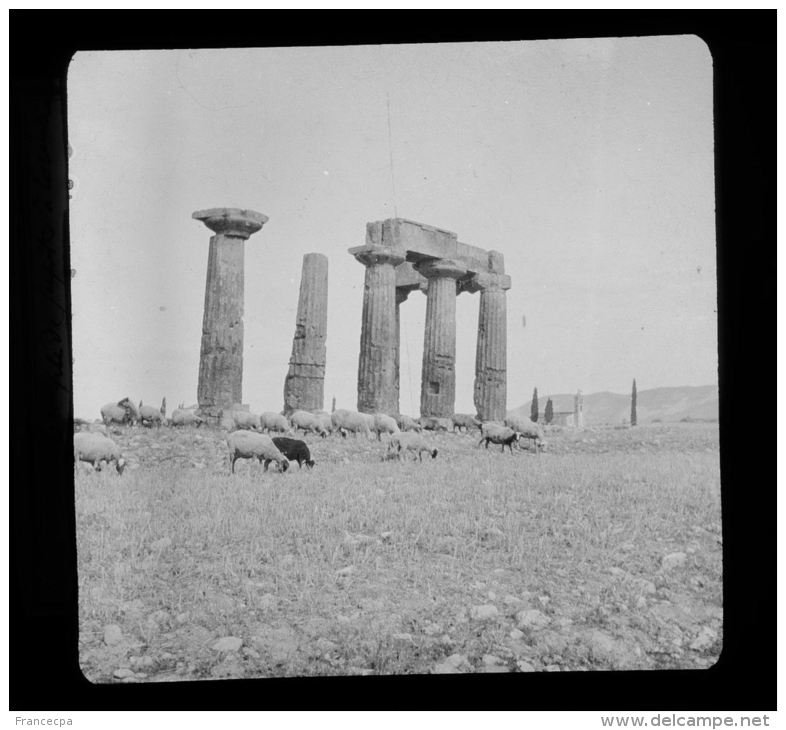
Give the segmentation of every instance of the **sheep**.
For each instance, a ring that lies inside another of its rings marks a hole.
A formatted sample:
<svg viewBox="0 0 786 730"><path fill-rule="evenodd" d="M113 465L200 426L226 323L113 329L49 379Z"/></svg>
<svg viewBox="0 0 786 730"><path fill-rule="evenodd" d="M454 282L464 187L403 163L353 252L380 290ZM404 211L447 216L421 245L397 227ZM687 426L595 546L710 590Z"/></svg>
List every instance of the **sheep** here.
<svg viewBox="0 0 786 730"><path fill-rule="evenodd" d="M126 463L119 447L113 440L99 433L89 432L74 433L74 460L77 464L81 461L91 463L96 471L100 471L104 462L108 464L114 463L118 474L122 474Z"/></svg>
<svg viewBox="0 0 786 730"><path fill-rule="evenodd" d="M419 422L407 415L399 415L394 416L400 431L414 431L420 433L423 429Z"/></svg>
<svg viewBox="0 0 786 730"><path fill-rule="evenodd" d="M264 470L267 471L270 462L275 461L282 472L288 469L289 461L276 447L270 436L245 430L238 430L229 434L226 440L228 446L231 463L231 473L234 474L236 460L240 458L258 459L260 463L264 463Z"/></svg>
<svg viewBox="0 0 786 730"><path fill-rule="evenodd" d="M375 429L375 422L374 415L362 412L360 412L360 416L364 419L368 427L370 434L373 434Z"/></svg>
<svg viewBox="0 0 786 730"><path fill-rule="evenodd" d="M395 434L401 432L394 418L382 413L376 413L374 416L374 425L373 429L377 434L378 440L381 441L382 433Z"/></svg>
<svg viewBox="0 0 786 730"><path fill-rule="evenodd" d="M286 433L290 431L291 426L289 420L282 414L274 412L262 412L259 417L261 427L264 432L275 432Z"/></svg>
<svg viewBox="0 0 786 730"><path fill-rule="evenodd" d="M247 411L241 411L237 410L230 413L231 421L231 428L238 430L262 431L260 416Z"/></svg>
<svg viewBox="0 0 786 730"><path fill-rule="evenodd" d="M196 411L191 409L182 409L178 408L173 411L171 416L170 425L173 427L194 425L198 427L202 425L206 422L205 419L198 415Z"/></svg>
<svg viewBox="0 0 786 730"><path fill-rule="evenodd" d="M507 416L504 421L505 425L513 429L518 432L521 438L529 439L533 441L535 450L537 451L545 446L544 435L543 429L537 424L528 418L521 416Z"/></svg>
<svg viewBox="0 0 786 730"><path fill-rule="evenodd" d="M392 435L388 445L388 454L396 452L401 459L401 449L414 452L422 463L422 451L429 452L433 460L437 457L438 451L429 444L422 434L406 432L400 432Z"/></svg>
<svg viewBox="0 0 786 730"><path fill-rule="evenodd" d="M370 437L370 428L364 414L343 409L338 409L332 413L331 418L333 428L341 433L342 437L346 437L348 432L352 432L356 434L363 433L367 438Z"/></svg>
<svg viewBox="0 0 786 730"><path fill-rule="evenodd" d="M519 436L518 432L508 427L498 423L492 422L486 422L482 424L481 431L482 436L478 445L478 447L485 442L487 450L489 443L501 444L503 454L506 444L512 455L512 443L518 443Z"/></svg>
<svg viewBox="0 0 786 730"><path fill-rule="evenodd" d="M151 406L144 406L142 401L140 401L138 409L140 425L151 427L155 423L159 428L165 420L166 406L166 399L163 398L161 409L156 409Z"/></svg>
<svg viewBox="0 0 786 730"><path fill-rule="evenodd" d="M109 403L104 405L101 409L101 416L105 425L108 426L112 423L128 424L133 426L139 418L139 413L130 398L126 397L115 403Z"/></svg>
<svg viewBox="0 0 786 730"><path fill-rule="evenodd" d="M327 413L323 411L319 411L314 413L317 419L325 433L325 435L329 435L333 432L333 428L331 414Z"/></svg>
<svg viewBox="0 0 786 730"><path fill-rule="evenodd" d="M453 425L452 420L449 418L430 416L421 416L419 422L423 429L435 431L448 431L452 429Z"/></svg>
<svg viewBox="0 0 786 730"><path fill-rule="evenodd" d="M458 429L460 433L462 428L465 428L467 433L473 428L481 429L481 422L473 416L469 414L463 414L457 413L452 416L453 431Z"/></svg>
<svg viewBox="0 0 786 730"><path fill-rule="evenodd" d="M295 434L299 428L305 433L312 432L319 434L324 438L328 435L328 431L323 426L320 418L309 412L304 410L296 410L291 414L290 419Z"/></svg>
<svg viewBox="0 0 786 730"><path fill-rule="evenodd" d="M273 437L272 440L274 444L285 457L291 461L297 461L300 470L304 462L309 469L314 467L315 462L311 457L308 447L304 441L285 437Z"/></svg>

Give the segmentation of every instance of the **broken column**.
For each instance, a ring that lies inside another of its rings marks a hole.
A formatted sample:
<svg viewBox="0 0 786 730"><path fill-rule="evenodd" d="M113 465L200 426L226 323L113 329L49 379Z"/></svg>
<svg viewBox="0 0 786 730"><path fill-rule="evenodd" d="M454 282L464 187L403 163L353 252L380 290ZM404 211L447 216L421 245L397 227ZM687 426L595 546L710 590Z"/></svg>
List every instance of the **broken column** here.
<svg viewBox="0 0 786 730"><path fill-rule="evenodd" d="M192 218L200 220L216 234L210 238L198 382L198 401L201 412L208 417L218 418L222 410L242 401L243 328L244 268L244 242L267 222L268 217L255 211L232 208L216 208L193 212Z"/></svg>
<svg viewBox="0 0 786 730"><path fill-rule="evenodd" d="M398 407L396 392L396 278L395 267L405 260L404 253L397 249L373 243L350 249L350 253L366 267L364 290L358 377L358 410L367 413L395 413Z"/></svg>
<svg viewBox="0 0 786 730"><path fill-rule="evenodd" d="M295 332L288 372L284 387L284 410L288 414L295 410L322 410L324 401L324 384L326 353L328 275L328 261L326 256L318 253L304 254Z"/></svg>
<svg viewBox="0 0 786 730"><path fill-rule="evenodd" d="M489 256L489 267L493 273L478 273L473 278L473 286L480 291L480 297L474 390L474 400L479 420L503 421L506 415L506 341L507 337L506 312L506 291L511 285L510 277L504 273L504 261L501 253L490 251Z"/></svg>
<svg viewBox="0 0 786 730"><path fill-rule="evenodd" d="M448 259L435 259L421 262L414 268L428 280L421 390L421 416L449 417L454 413L455 397L456 314L457 279L466 275L467 269L455 261Z"/></svg>

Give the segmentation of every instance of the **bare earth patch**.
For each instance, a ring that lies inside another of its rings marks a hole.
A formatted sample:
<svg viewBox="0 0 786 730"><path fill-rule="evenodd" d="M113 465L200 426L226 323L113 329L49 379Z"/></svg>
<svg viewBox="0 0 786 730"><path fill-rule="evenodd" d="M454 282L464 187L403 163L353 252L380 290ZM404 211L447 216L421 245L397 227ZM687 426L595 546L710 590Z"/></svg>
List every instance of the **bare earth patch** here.
<svg viewBox="0 0 786 730"><path fill-rule="evenodd" d="M75 473L80 607L80 663L92 682L166 681L236 677L463 672L568 671L710 667L722 650L721 544L718 433L716 424L662 424L626 429L552 430L547 452L479 450L475 436L444 434L433 437L440 456L420 462L384 461L386 443L360 439L306 438L317 464L314 471L264 472L258 463L238 462L236 476L230 476L223 432L206 430L134 429L113 436L132 462L125 474Z"/></svg>

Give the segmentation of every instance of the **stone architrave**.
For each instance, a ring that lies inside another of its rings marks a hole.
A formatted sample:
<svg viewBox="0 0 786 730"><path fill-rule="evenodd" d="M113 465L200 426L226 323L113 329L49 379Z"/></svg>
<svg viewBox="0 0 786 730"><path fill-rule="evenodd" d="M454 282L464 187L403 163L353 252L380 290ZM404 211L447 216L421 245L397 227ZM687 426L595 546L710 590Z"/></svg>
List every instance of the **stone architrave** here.
<svg viewBox="0 0 786 730"><path fill-rule="evenodd" d="M449 417L454 414L455 398L456 319L457 280L466 275L467 269L456 261L445 259L425 260L415 266L416 270L428 280L421 387L421 416Z"/></svg>
<svg viewBox="0 0 786 730"><path fill-rule="evenodd" d="M473 286L480 291L480 296L474 389L474 400L478 417L482 421L502 421L506 414L506 341L507 335L506 312L506 290L511 287L510 277L504 274L482 273L473 276Z"/></svg>
<svg viewBox="0 0 786 730"><path fill-rule="evenodd" d="M242 401L244 282L244 242L268 221L268 217L255 211L235 208L216 208L194 212L191 217L201 221L216 234L210 239L205 296L198 385L198 402L202 414L217 419L222 410Z"/></svg>
<svg viewBox="0 0 786 730"><path fill-rule="evenodd" d="M366 267L365 277L358 375L358 411L366 413L395 413L398 407L396 395L396 371L395 366L397 350L396 335L396 277L395 268L405 260L405 254L397 249L373 243L350 249L350 253Z"/></svg>
<svg viewBox="0 0 786 730"><path fill-rule="evenodd" d="M324 400L324 382L326 358L327 306L328 284L328 259L322 253L304 254L296 324L290 361L284 387L284 409L287 414L299 409L311 411L323 409Z"/></svg>

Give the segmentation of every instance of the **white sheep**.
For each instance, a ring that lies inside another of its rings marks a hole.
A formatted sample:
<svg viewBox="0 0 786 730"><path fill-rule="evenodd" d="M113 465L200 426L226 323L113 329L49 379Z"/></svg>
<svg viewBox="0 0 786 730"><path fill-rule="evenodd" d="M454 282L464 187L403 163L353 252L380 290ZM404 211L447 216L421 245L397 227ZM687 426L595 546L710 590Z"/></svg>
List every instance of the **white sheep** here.
<svg viewBox="0 0 786 730"><path fill-rule="evenodd" d="M519 436L518 432L511 428L495 422L483 422L481 429L481 438L478 447L485 442L487 450L489 443L501 444L503 454L506 444L512 455L512 443L518 443Z"/></svg>
<svg viewBox="0 0 786 730"><path fill-rule="evenodd" d="M374 420L374 424L373 431L377 433L378 440L381 440L383 433L394 434L401 432L394 418L382 413L376 413L373 418Z"/></svg>
<svg viewBox="0 0 786 730"><path fill-rule="evenodd" d="M536 423L524 416L507 416L504 421L505 425L513 429L519 433L520 437L532 440L536 451L545 446L544 435L543 429Z"/></svg>
<svg viewBox="0 0 786 730"><path fill-rule="evenodd" d="M398 426L401 431L409 431L422 432L422 427L419 422L407 415L398 414L394 417Z"/></svg>
<svg viewBox="0 0 786 730"><path fill-rule="evenodd" d="M151 426L155 423L159 428L165 421L165 412L166 414L165 397L160 410L152 406L145 406L141 400L138 409L140 424L144 426Z"/></svg>
<svg viewBox="0 0 786 730"><path fill-rule="evenodd" d="M290 431L291 426L289 420L282 414L275 412L262 412L259 417L261 427L263 431L271 432L286 433Z"/></svg>
<svg viewBox="0 0 786 730"><path fill-rule="evenodd" d="M458 429L460 433L462 428L466 429L466 432L469 433L471 429L476 428L480 431L481 423L477 418L469 414L456 413L451 417L454 431Z"/></svg>
<svg viewBox="0 0 786 730"><path fill-rule="evenodd" d="M236 410L231 412L231 428L238 430L262 431L260 416L259 415L246 411Z"/></svg>
<svg viewBox="0 0 786 730"><path fill-rule="evenodd" d="M101 470L103 463L114 463L118 473L122 475L126 462L119 447L113 440L99 433L83 431L74 434L74 460L77 465L80 461L91 463L96 471Z"/></svg>
<svg viewBox="0 0 786 730"><path fill-rule="evenodd" d="M260 463L264 463L264 468L266 472L271 461L275 461L282 472L288 470L289 460L277 449L270 436L245 430L239 430L228 434L227 441L231 463L231 471L234 475L236 460L241 458L258 459Z"/></svg>
<svg viewBox="0 0 786 730"><path fill-rule="evenodd" d="M205 419L197 414L196 410L190 409L182 409L178 408L173 411L171 416L170 425L174 427L194 425L198 427L205 423Z"/></svg>
<svg viewBox="0 0 786 730"><path fill-rule="evenodd" d="M331 414L323 411L319 411L314 414L320 424L326 435L333 433L333 428Z"/></svg>
<svg viewBox="0 0 786 730"><path fill-rule="evenodd" d="M130 399L126 397L115 403L109 403L104 405L101 409L101 417L106 427L113 423L134 425L139 418L139 414L136 407Z"/></svg>
<svg viewBox="0 0 786 730"><path fill-rule="evenodd" d="M324 438L328 435L328 431L323 427L321 418L305 410L296 410L290 416L290 420L294 431L296 434L298 429L303 430L304 434L308 432L316 433L320 435Z"/></svg>
<svg viewBox="0 0 786 730"><path fill-rule="evenodd" d="M418 433L404 432L400 432L392 435L388 445L388 454L397 453L400 459L402 450L411 451L422 463L422 454L424 451L430 454L432 458L436 458L438 453L437 449L432 447L423 435Z"/></svg>
<svg viewBox="0 0 786 730"><path fill-rule="evenodd" d="M340 432L343 437L346 437L347 433L365 434L368 439L371 434L369 424L364 414L343 409L338 409L331 414L331 419L334 429Z"/></svg>

